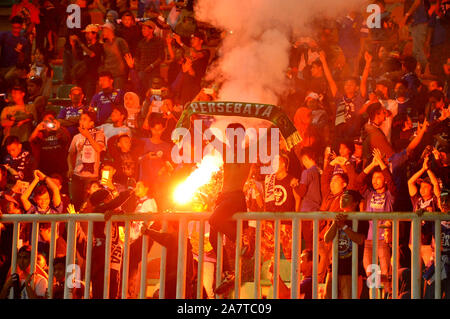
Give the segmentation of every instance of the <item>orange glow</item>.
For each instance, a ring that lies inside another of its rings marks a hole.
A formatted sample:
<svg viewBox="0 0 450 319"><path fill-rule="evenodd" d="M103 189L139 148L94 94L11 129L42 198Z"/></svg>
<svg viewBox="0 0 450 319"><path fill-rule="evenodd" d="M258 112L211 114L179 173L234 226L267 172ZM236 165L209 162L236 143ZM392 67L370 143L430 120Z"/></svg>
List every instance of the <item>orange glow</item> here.
<svg viewBox="0 0 450 319"><path fill-rule="evenodd" d="M209 183L214 173L218 172L223 164L222 157L218 154L214 155L206 155L202 160L198 167L186 180L176 187L175 191L173 196L176 203L181 204L186 204L190 202L199 188Z"/></svg>

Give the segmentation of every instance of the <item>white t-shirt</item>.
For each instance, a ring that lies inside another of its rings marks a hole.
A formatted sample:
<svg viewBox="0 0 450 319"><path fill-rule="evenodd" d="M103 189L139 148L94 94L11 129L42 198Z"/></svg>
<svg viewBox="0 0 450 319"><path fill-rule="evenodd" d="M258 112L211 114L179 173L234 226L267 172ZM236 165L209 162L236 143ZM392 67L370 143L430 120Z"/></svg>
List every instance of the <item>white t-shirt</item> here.
<svg viewBox="0 0 450 319"><path fill-rule="evenodd" d="M389 110L392 114L390 117L386 117L386 120L382 123L380 127L382 131L383 131L389 142L391 142L391 132L393 119L398 113L398 105L397 101L390 99L386 100L379 100L379 101L385 108L385 109Z"/></svg>
<svg viewBox="0 0 450 319"><path fill-rule="evenodd" d="M40 297L45 297L46 292L48 287L48 281L41 275L35 272L34 277L31 286L34 290L36 295ZM21 299L30 299L27 292L26 288L24 287L21 292ZM25 284L25 279L20 280L21 287Z"/></svg>

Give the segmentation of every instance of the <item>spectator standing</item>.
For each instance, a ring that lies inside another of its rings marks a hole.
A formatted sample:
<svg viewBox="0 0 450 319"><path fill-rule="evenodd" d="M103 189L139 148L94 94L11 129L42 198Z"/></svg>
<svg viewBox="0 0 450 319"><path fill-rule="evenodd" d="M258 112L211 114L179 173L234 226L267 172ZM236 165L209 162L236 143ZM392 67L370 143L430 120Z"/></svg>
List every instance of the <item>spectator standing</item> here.
<svg viewBox="0 0 450 319"><path fill-rule="evenodd" d="M123 106L117 105L112 106L111 119L112 123L106 123L101 125L96 128L102 130L105 136L107 145L111 138L120 134L126 134L131 135L131 131L125 124L128 117L127 110Z"/></svg>
<svg viewBox="0 0 450 319"><path fill-rule="evenodd" d="M119 37L116 37L115 32L116 27L110 22L106 22L102 27L104 56L103 66L103 70L111 72L114 82L114 88L118 89L124 87L127 79L128 71L127 65L124 56L130 52L127 44L125 40Z"/></svg>
<svg viewBox="0 0 450 319"><path fill-rule="evenodd" d="M31 76L27 81L27 90L28 94L27 103L29 105L31 104L34 108L38 117L37 121L41 120L47 105L47 97L42 95L42 88L43 82L41 78L37 76Z"/></svg>
<svg viewBox="0 0 450 319"><path fill-rule="evenodd" d="M79 134L75 135L69 148L68 163L68 178L71 179L71 197L76 210L78 210L84 200L84 191L89 183L90 182L97 179L99 175L100 161L100 153L105 150L105 137L102 131L95 129L94 125L95 121L95 114L86 110L82 114L80 118Z"/></svg>
<svg viewBox="0 0 450 319"><path fill-rule="evenodd" d="M136 24L134 15L129 9L122 14L121 19L121 23L118 27L117 32L117 36L123 38L127 43L129 47L131 55L135 56L138 44L142 37L140 27Z"/></svg>
<svg viewBox="0 0 450 319"><path fill-rule="evenodd" d="M101 90L100 92L94 95L90 103L90 110L97 112L95 121L97 125L104 124L109 118L112 112L113 105L123 105L123 98L124 92L120 89L113 89L114 78L111 72L107 71L103 71L99 73L99 86Z"/></svg>
<svg viewBox="0 0 450 319"><path fill-rule="evenodd" d="M78 128L80 117L83 111L87 110L87 106L85 106L84 101L84 95L83 91L79 86L71 88L69 96L71 100L71 106L63 107L60 111L57 117L58 121L60 122L61 126L66 128L72 137L78 133Z"/></svg>
<svg viewBox="0 0 450 319"><path fill-rule="evenodd" d="M23 23L23 19L17 16L11 19L12 30L8 31L0 32L0 45L1 49L0 64L0 75L3 76L13 67L18 64L29 64L31 57L31 45L29 41L23 36L21 34Z"/></svg>

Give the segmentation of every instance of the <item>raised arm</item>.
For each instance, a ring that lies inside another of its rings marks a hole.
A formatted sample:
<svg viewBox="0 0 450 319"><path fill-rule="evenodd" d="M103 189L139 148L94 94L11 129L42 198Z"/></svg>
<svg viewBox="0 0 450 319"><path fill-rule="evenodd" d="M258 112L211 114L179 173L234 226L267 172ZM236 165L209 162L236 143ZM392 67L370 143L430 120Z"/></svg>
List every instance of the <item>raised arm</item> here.
<svg viewBox="0 0 450 319"><path fill-rule="evenodd" d="M24 192L21 196L21 200L24 207L25 211L27 211L31 208L32 204L30 203L29 198L35 187L38 183L40 180L39 176L37 174L35 170L34 172L34 178L32 182L29 186Z"/></svg>
<svg viewBox="0 0 450 319"><path fill-rule="evenodd" d="M367 95L367 80L369 76L370 68L373 58L371 54L370 53L366 51L365 54L365 67L362 76L360 87L361 96L364 97L368 96Z"/></svg>
<svg viewBox="0 0 450 319"><path fill-rule="evenodd" d="M440 198L441 190L440 192L440 187L437 179L435 175L431 169L427 169L427 173L433 186L433 190L434 194L437 198Z"/></svg>
<svg viewBox="0 0 450 319"><path fill-rule="evenodd" d="M414 138L409 144L406 149L407 153L407 155L410 155L414 149L418 146L422 139L429 125L428 121L425 119L422 125L419 124L417 134Z"/></svg>
<svg viewBox="0 0 450 319"><path fill-rule="evenodd" d="M422 168L413 175L408 181L408 185L409 195L412 197L416 195L418 191L417 187L415 183L422 175L424 172L428 170L429 160L428 156L427 158L425 158Z"/></svg>
<svg viewBox="0 0 450 319"><path fill-rule="evenodd" d="M337 93L337 86L335 81L334 80L330 70L327 62L325 53L324 51L320 51L320 60L322 63L324 73L330 87L331 93L332 91L332 96L335 97Z"/></svg>

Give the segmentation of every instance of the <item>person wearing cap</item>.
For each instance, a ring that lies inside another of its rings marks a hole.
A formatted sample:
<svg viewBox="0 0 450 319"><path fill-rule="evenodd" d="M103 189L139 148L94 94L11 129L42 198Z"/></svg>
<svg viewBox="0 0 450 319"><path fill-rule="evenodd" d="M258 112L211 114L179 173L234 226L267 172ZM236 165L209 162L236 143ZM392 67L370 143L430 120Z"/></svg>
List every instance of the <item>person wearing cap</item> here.
<svg viewBox="0 0 450 319"><path fill-rule="evenodd" d="M439 207L440 189L438 181L434 173L430 168L430 156L425 157L421 169L414 174L408 181L408 187L409 193L413 207L413 211L421 214L424 212L439 212ZM421 254L425 265L427 266L432 257L431 252L431 222L426 222L422 227L422 237ZM421 177L424 173L426 173L428 177L422 178ZM420 187L418 191L417 184Z"/></svg>
<svg viewBox="0 0 450 319"><path fill-rule="evenodd" d="M310 92L305 99L305 105L311 110L311 114L312 120L311 124L315 126L320 132L324 132L324 136L327 141L329 137L329 118L322 104L321 98L318 94L314 92Z"/></svg>
<svg viewBox="0 0 450 319"><path fill-rule="evenodd" d="M103 47L104 51L103 70L111 72L114 80L114 88L123 88L127 79L128 75L128 70L127 65L124 56L130 52L127 42L122 38L116 37L115 32L116 28L115 25L110 22L106 22L106 23L102 25Z"/></svg>
<svg viewBox="0 0 450 319"><path fill-rule="evenodd" d="M17 136L21 142L27 142L33 129L33 121L37 120L36 108L32 105L25 105L24 99L26 92L25 86L16 85L11 90L11 95L14 105L6 107L2 110L0 117L3 130L3 143L6 138L11 135Z"/></svg>
<svg viewBox="0 0 450 319"><path fill-rule="evenodd" d="M83 90L79 87L73 87L70 91L69 96L71 100L71 105L68 106L61 109L57 117L57 118L61 125L67 129L72 137L78 133L78 125L80 117L83 111L88 109L84 102L84 95Z"/></svg>
<svg viewBox="0 0 450 319"><path fill-rule="evenodd" d="M210 55L210 50L201 48L205 41L205 36L201 31L196 31L191 36L190 45L185 52L184 62L182 65L182 69L178 77L173 86L175 95L176 97L175 102L183 105L188 102L194 99L201 89L201 81L206 72L208 66ZM180 36L174 33L174 38L179 45L183 47L185 46L181 40Z"/></svg>
<svg viewBox="0 0 450 319"><path fill-rule="evenodd" d="M80 69L80 74L74 75L76 84L84 90L87 100L91 99L95 93L97 78L98 80L98 70L103 58L103 46L99 42L98 34L99 32L99 26L90 23L82 32L84 33L84 41L74 34L70 39L76 42L80 49L75 52L78 63L74 68L79 67Z"/></svg>
<svg viewBox="0 0 450 319"><path fill-rule="evenodd" d="M136 58L136 71L138 72L138 76L141 82L142 88L146 92L151 84L154 77L160 76L160 64L164 61L165 55L164 42L155 36L154 32L156 28L156 24L150 20L146 20L142 25L142 33L143 39L139 41L137 46L135 60Z"/></svg>

